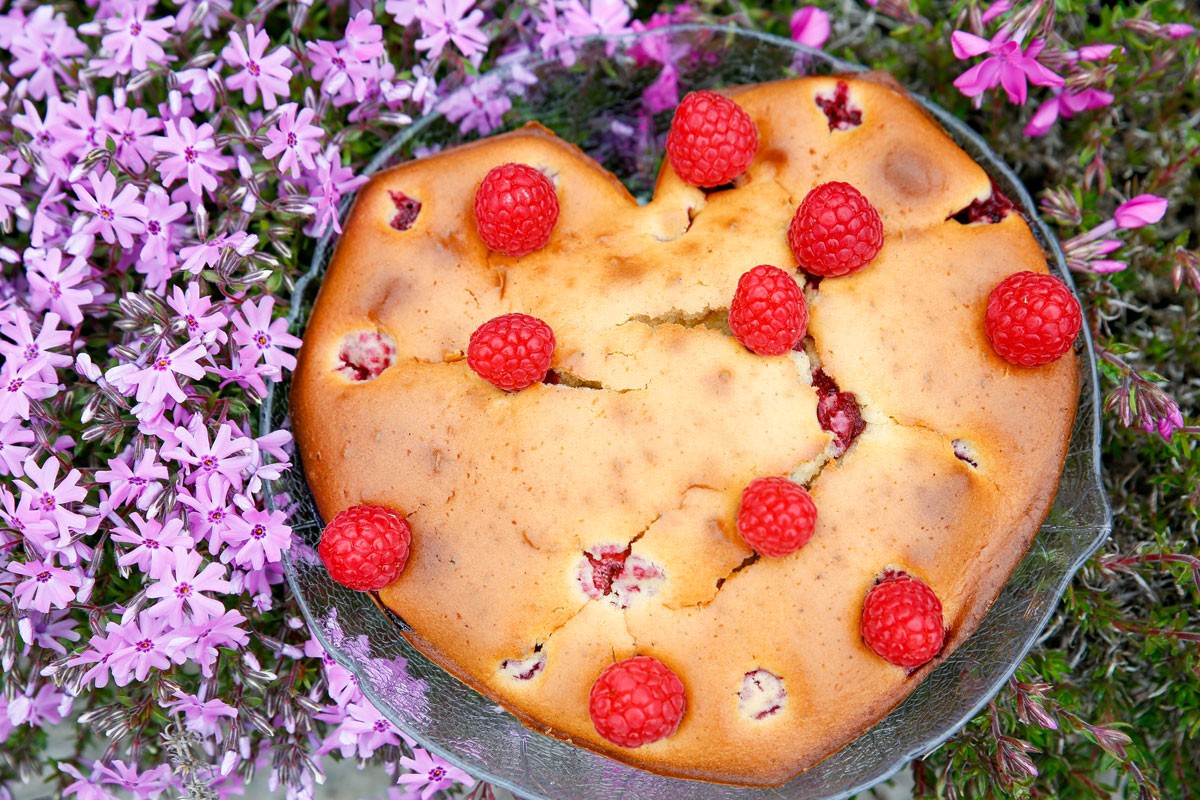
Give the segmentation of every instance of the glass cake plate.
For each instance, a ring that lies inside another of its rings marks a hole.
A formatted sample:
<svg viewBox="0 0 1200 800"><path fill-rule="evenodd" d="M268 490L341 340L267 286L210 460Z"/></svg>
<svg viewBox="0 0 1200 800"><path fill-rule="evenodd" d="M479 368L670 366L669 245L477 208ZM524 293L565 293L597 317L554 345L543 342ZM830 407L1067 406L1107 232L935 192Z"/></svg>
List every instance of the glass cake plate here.
<svg viewBox="0 0 1200 800"><path fill-rule="evenodd" d="M608 800L616 798L671 798L675 800L806 800L848 797L890 777L909 761L938 747L981 709L1011 675L1042 630L1073 574L1111 531L1111 514L1100 478L1098 382L1090 337L1085 325L1080 351L1085 366L1079 409L1061 482L1050 515L978 630L895 710L859 738L780 788L747 788L668 778L642 771L527 729L494 702L463 685L410 646L400 633L400 620L381 611L369 595L351 591L331 581L315 550L322 528L299 461L272 500L290 511L296 539L284 562L287 578L313 633L338 663L356 675L362 691L396 726L431 751L472 774L529 800ZM645 109L642 93L660 77L662 57L677 65L679 92L766 81L801 75L857 71L863 69L784 39L730 28L686 24L622 37L600 37L578 44L569 66L553 54L528 55L476 80L476 94L447 99L451 113L499 114L511 102L498 130L509 130L535 119L584 149L620 178L640 201L651 196L671 108L651 116ZM1035 203L1014 174L968 126L931 103L917 98L1020 208L1050 256L1050 269L1073 287L1059 244L1038 216ZM371 163L368 172L471 139L437 110L404 129ZM297 283L289 317L291 333L302 334L336 237L331 233L319 242L311 269ZM270 429L288 425L288 383L275 384L262 409L262 424Z"/></svg>

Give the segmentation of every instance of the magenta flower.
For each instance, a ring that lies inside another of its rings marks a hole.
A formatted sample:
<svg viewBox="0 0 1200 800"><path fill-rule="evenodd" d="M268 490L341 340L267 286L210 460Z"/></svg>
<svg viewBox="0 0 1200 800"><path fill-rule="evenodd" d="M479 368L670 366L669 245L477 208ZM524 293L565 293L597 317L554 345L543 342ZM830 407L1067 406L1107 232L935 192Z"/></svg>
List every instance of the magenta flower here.
<svg viewBox="0 0 1200 800"><path fill-rule="evenodd" d="M400 733L393 723L385 717L370 703L361 697L346 706L344 716L334 734L342 748L343 755L355 755L361 758L368 758L379 748L385 746L400 746L401 740Z"/></svg>
<svg viewBox="0 0 1200 800"><path fill-rule="evenodd" d="M134 545L133 549L120 555L117 562L122 566L134 566L157 581L167 575L174 561L174 549L178 547L187 549L194 547L194 542L183 530L183 521L178 517L172 517L163 524L154 519L145 519L136 512L128 516L136 530L121 525L114 527L112 538L115 542Z"/></svg>
<svg viewBox="0 0 1200 800"><path fill-rule="evenodd" d="M1114 214L1114 219L1118 228L1133 229L1159 222L1165 214L1168 204L1166 199L1150 194L1144 194L1135 197L1120 205Z"/></svg>
<svg viewBox="0 0 1200 800"><path fill-rule="evenodd" d="M7 156L0 153L0 226L5 226L9 224L15 211L18 216L28 213L17 190L9 187L20 187L21 179L12 169L13 161Z"/></svg>
<svg viewBox="0 0 1200 800"><path fill-rule="evenodd" d="M64 692L59 692L51 682L41 686L35 694L23 694L16 697L10 702L7 712L8 719L15 725L27 724L33 727L41 727L60 723L65 715L69 713L73 702L72 697Z"/></svg>
<svg viewBox="0 0 1200 800"><path fill-rule="evenodd" d="M416 48L426 53L430 61L439 58L447 44L452 44L472 63L479 64L489 45L487 36L478 28L483 19L483 11L473 8L475 0L430 0L419 5L414 15L421 25L423 36L416 41Z"/></svg>
<svg viewBox="0 0 1200 800"><path fill-rule="evenodd" d="M172 549L172 562L167 573L150 585L146 591L147 597L160 600L144 612L144 616L163 618L175 629L188 622L201 623L219 616L226 611L221 601L208 596L204 592L228 593L232 585L225 579L226 567L207 561L202 555L193 550L177 546ZM203 569L197 572L203 563Z"/></svg>
<svg viewBox="0 0 1200 800"><path fill-rule="evenodd" d="M0 422L7 422L17 417L28 421L30 414L30 401L46 399L55 395L58 390L57 385L43 381L40 377L40 366L36 363L19 363L14 359L7 359L0 371Z"/></svg>
<svg viewBox="0 0 1200 800"><path fill-rule="evenodd" d="M313 110L306 107L296 113L298 106L294 103L289 103L282 107L278 122L266 133L270 143L263 148L263 157L271 159L281 156L278 166L281 172L290 172L293 178L300 178L302 174L301 167L311 170L317 167L313 157L321 151L319 140L324 134L324 129L310 124L315 115Z"/></svg>
<svg viewBox="0 0 1200 800"><path fill-rule="evenodd" d="M145 208L137 201L138 193L137 187L128 183L116 194L116 177L105 171L99 180L94 172L87 176L92 187L92 194L78 184L72 187L79 199L75 206L81 211L95 215L93 219L82 228L83 232L99 232L107 244L119 242L122 247L129 248L133 246L133 235L141 235L145 229L140 217L144 216Z"/></svg>
<svg viewBox="0 0 1200 800"><path fill-rule="evenodd" d="M167 644L171 635L166 629L167 622L164 618L147 615L142 615L119 624L109 623L106 629L118 645L106 662L116 686L125 686L133 680L145 681L151 669L163 670L169 668L171 662L167 652Z"/></svg>
<svg viewBox="0 0 1200 800"><path fill-rule="evenodd" d="M82 680L85 684L90 683L97 688L106 688L111 676L109 661L118 650L125 646L125 641L113 633L116 623L108 623L108 635L94 634L89 641L89 647L67 662L68 666L79 666L92 665L83 675Z"/></svg>
<svg viewBox="0 0 1200 800"><path fill-rule="evenodd" d="M162 122L159 118L149 116L146 110L140 107L132 108L121 107L100 115L102 124L112 133L115 145L115 155L117 162L135 172L140 172L153 160L155 153L153 135L162 130Z"/></svg>
<svg viewBox="0 0 1200 800"><path fill-rule="evenodd" d="M270 36L263 30L256 31L252 24L245 29L246 43L234 32L230 32L230 42L221 53L230 66L243 68L224 83L231 90L242 90L244 102L248 104L255 102L258 92L262 92L264 109L271 110L278 106L276 96L287 96L289 92L289 83L292 73L286 65L291 59L291 53L284 47L277 48L268 55L264 54L270 43Z"/></svg>
<svg viewBox="0 0 1200 800"><path fill-rule="evenodd" d="M71 469L59 484L57 480L61 465L56 458L49 455L39 467L31 458L24 465L26 477L32 481L32 485L23 481L16 482L23 495L29 496L31 507L41 519L48 520L54 524L63 540L69 539L73 532L83 530L86 517L66 507L85 500L87 491L78 485L82 475L77 469Z"/></svg>
<svg viewBox="0 0 1200 800"><path fill-rule="evenodd" d="M1036 60L1045 44L1043 40L1034 40L1023 51L1019 41L1009 39L1007 31L1002 30L990 41L963 31L955 31L952 36L952 48L956 58L965 59L989 53L989 57L965 72L953 82L966 97L977 97L989 89L1002 85L1010 101L1015 104L1024 104L1027 97L1027 81L1040 86L1063 86L1063 79Z"/></svg>
<svg viewBox="0 0 1200 800"><path fill-rule="evenodd" d="M163 448L163 458L190 466L186 482L194 483L199 479L205 479L213 475L221 475L233 486L240 489L243 481L242 473L250 464L251 459L247 453L253 446L252 440L244 437L229 423L219 425L215 437L210 444L210 427L197 417L190 428L177 427L175 432L180 445Z"/></svg>
<svg viewBox="0 0 1200 800"><path fill-rule="evenodd" d="M218 182L213 173L218 173L230 167L231 160L221 154L214 140L215 131L210 124L205 123L197 127L189 118L183 117L178 122L167 120L166 125L166 135L153 137L155 151L168 154L168 158L158 165L158 170L167 186L173 185L182 175L186 180L188 187L197 197L205 190L211 193L217 188Z"/></svg>
<svg viewBox="0 0 1200 800"><path fill-rule="evenodd" d="M3 357L38 369L38 376L44 381L53 382L57 380L55 370L70 366L72 360L70 356L52 351L69 344L73 337L70 331L56 329L61 317L53 312L48 312L42 320L40 329L35 335L30 325L30 317L23 309L17 309L11 321L0 326L0 333L11 339L11 343L0 341L0 353Z"/></svg>
<svg viewBox="0 0 1200 800"><path fill-rule="evenodd" d="M34 443L35 439L33 432L17 418L11 418L0 424L0 474L8 474L19 479L24 474L23 463L31 448L22 445Z"/></svg>
<svg viewBox="0 0 1200 800"><path fill-rule="evenodd" d="M71 63L89 51L80 40L61 12L57 13L53 5L39 5L17 30L10 47L13 58L8 68L13 76L24 79L29 96L36 100L49 96L59 96L59 81L74 87L74 77L70 69Z"/></svg>
<svg viewBox="0 0 1200 800"><path fill-rule="evenodd" d="M204 269L215 265L225 250L232 250L244 257L253 251L258 241L258 236L242 231L237 231L227 234L222 234L198 245L182 248L179 254L181 260L180 269L197 275Z"/></svg>
<svg viewBox="0 0 1200 800"><path fill-rule="evenodd" d="M166 300L167 304L185 324L189 337L206 345L216 342L224 343L228 339L224 329L228 323L228 319L218 306L214 311L214 304L209 296L200 294L199 284L194 281L188 284L186 291L177 286L173 287L171 296Z"/></svg>
<svg viewBox="0 0 1200 800"><path fill-rule="evenodd" d="M55 566L48 560L32 560L25 563L13 561L8 564L7 571L27 578L18 584L13 594L16 606L22 609L34 609L45 614L52 608L66 608L76 597L75 589L81 585L81 580L75 573Z"/></svg>
<svg viewBox="0 0 1200 800"><path fill-rule="evenodd" d="M401 757L399 762L413 772L399 776L397 781L415 789L421 789L421 800L427 800L435 793L451 787L457 782L472 787L475 782L471 776L421 748L413 748L413 758Z"/></svg>
<svg viewBox="0 0 1200 800"><path fill-rule="evenodd" d="M295 357L280 348L298 348L302 341L287 332L287 320L282 318L271 320L271 314L274 303L274 297L265 296L256 304L252 301L245 301L232 317L234 329L233 339L240 347L239 355L248 365L255 365L262 361L272 368L270 376L277 379L282 377L281 369L294 370L296 362Z"/></svg>
<svg viewBox="0 0 1200 800"><path fill-rule="evenodd" d="M146 276L147 285L156 291L163 291L177 261L173 244L174 222L184 216L187 206L183 203L172 203L166 193L160 186L152 184L148 189L142 209L142 220L144 225L143 246L135 266L136 271Z"/></svg>
<svg viewBox="0 0 1200 800"><path fill-rule="evenodd" d="M198 481L190 491L180 490L178 501L194 511L188 515L189 526L193 537L197 540L208 539L210 552L215 556L223 544L229 518L232 514L228 504L228 495L231 485L221 474L212 474L207 479Z"/></svg>
<svg viewBox="0 0 1200 800"><path fill-rule="evenodd" d="M168 645L177 664L192 661L199 665L203 676L211 678L220 647L236 649L243 647L249 642L249 634L239 626L247 620L239 611L229 610L218 616L201 623L190 624L175 631Z"/></svg>
<svg viewBox="0 0 1200 800"><path fill-rule="evenodd" d="M1014 5L1014 0L998 0L990 5L981 17L981 22L986 25L990 21L1012 9Z"/></svg>
<svg viewBox="0 0 1200 800"><path fill-rule="evenodd" d="M1025 135L1031 137L1044 135L1052 128L1054 123L1060 116L1065 119L1087 110L1097 109L1111 104L1115 98L1112 94L1096 89L1089 88L1077 91L1065 89L1057 93L1039 106L1024 131Z"/></svg>
<svg viewBox="0 0 1200 800"><path fill-rule="evenodd" d="M148 0L138 0L133 3L120 4L117 15L108 18L104 23L108 32L102 39L103 47L112 53L108 62L100 71L107 76L128 73L131 68L140 71L146 70L150 64L162 64L175 58L166 54L160 43L171 37L168 30L174 23L173 17L147 21L146 17L153 4Z"/></svg>
<svg viewBox="0 0 1200 800"><path fill-rule="evenodd" d="M134 503L138 509L145 510L162 491L163 481L169 478L169 473L165 465L157 463L157 451L151 448L144 451L141 457L132 467L122 458L108 459L109 470L98 470L95 474L96 481L108 484L109 488L108 504L113 509L129 503Z"/></svg>
<svg viewBox="0 0 1200 800"><path fill-rule="evenodd" d="M229 546L220 556L223 563L232 561L238 566L260 570L268 563L277 563L281 560L282 552L291 546L291 528L284 523L288 515L279 511L269 512L253 509L238 516L230 517L226 539Z"/></svg>
<svg viewBox="0 0 1200 800"><path fill-rule="evenodd" d="M313 220L305 230L308 235L318 237L331 225L336 232L341 232L338 216L338 207L343 195L354 191L368 180L366 176L355 176L354 170L342 166L340 154L336 146L331 144L316 158L317 168L314 174L309 176L310 203L315 206L316 211Z"/></svg>
<svg viewBox="0 0 1200 800"><path fill-rule="evenodd" d="M75 800L113 800L113 794L102 787L100 774L94 770L90 776L85 777L81 771L67 760L57 761L57 768L68 775L76 779L63 790L63 798L71 797Z"/></svg>
<svg viewBox="0 0 1200 800"><path fill-rule="evenodd" d="M238 714L235 708L219 699L204 701L198 696L176 691L174 695L176 699L167 701L162 705L173 712L183 714L186 728L206 737L216 737L221 733L220 722L223 717L236 718Z"/></svg>
<svg viewBox="0 0 1200 800"><path fill-rule="evenodd" d="M70 617L70 612L65 610L47 613L32 612L18 620L18 631L26 646L23 655L27 655L32 645L66 655L67 651L62 641L77 642L82 637L75 627L74 621Z"/></svg>
<svg viewBox="0 0 1200 800"><path fill-rule="evenodd" d="M208 354L197 342L191 341L172 351L166 341L160 344L158 354L148 365L137 372L130 379L136 386L136 397L139 402L154 405L161 405L167 396L180 403L186 400L187 395L179 385L176 376L181 375L197 380L202 379L206 370L197 362Z"/></svg>
<svg viewBox="0 0 1200 800"><path fill-rule="evenodd" d="M88 274L88 261L81 257L74 257L63 267L64 253L56 247L45 251L26 251L27 270L26 274L30 287L29 301L36 312L48 309L58 314L70 327L80 324L83 319L82 306L93 302L95 295L86 285Z"/></svg>
<svg viewBox="0 0 1200 800"><path fill-rule="evenodd" d="M138 800L155 800L170 787L171 768L167 763L140 773L134 765L126 765L122 760L113 760L110 766L98 761L93 764L104 784L116 786L133 795Z"/></svg>
<svg viewBox="0 0 1200 800"><path fill-rule="evenodd" d="M819 49L825 44L831 34L831 24L829 14L822 9L812 6L804 6L795 11L790 19L791 38L800 44Z"/></svg>

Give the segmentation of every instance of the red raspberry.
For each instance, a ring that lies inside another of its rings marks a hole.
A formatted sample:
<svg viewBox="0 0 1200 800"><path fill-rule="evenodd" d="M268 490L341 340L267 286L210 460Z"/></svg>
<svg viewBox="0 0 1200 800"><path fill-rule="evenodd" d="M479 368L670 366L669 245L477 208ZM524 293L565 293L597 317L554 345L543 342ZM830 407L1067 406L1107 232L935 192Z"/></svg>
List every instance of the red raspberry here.
<svg viewBox="0 0 1200 800"><path fill-rule="evenodd" d="M676 731L683 717L686 705L684 686L676 674L658 660L648 656L637 656L610 665L600 675L592 686L589 699L589 713L597 732L608 741L623 747L634 748L666 738Z"/></svg>
<svg viewBox="0 0 1200 800"><path fill-rule="evenodd" d="M774 266L758 265L740 277L729 311L729 326L736 339L754 353L761 355L781 355L790 351L805 335L809 314L802 290L789 274Z"/></svg>
<svg viewBox="0 0 1200 800"><path fill-rule="evenodd" d="M748 168L758 150L758 129L750 117L736 102L710 91L698 91L687 94L677 107L666 142L666 153L671 166L684 182L701 187L714 187L731 182Z"/></svg>
<svg viewBox="0 0 1200 800"><path fill-rule="evenodd" d="M816 187L807 194L794 215L788 230L789 245L800 266L809 273L826 277L841 277L863 268L877 255L883 244L882 223L877 210L855 187L843 182L829 182Z"/></svg>
<svg viewBox="0 0 1200 800"><path fill-rule="evenodd" d="M509 391L518 391L542 380L548 372L556 343L553 331L544 321L525 314L511 313L494 318L480 326L470 337L467 353L468 365L478 374L496 387Z"/></svg>
<svg viewBox="0 0 1200 800"><path fill-rule="evenodd" d="M941 602L931 588L923 582L907 573L897 572L889 575L871 589L865 600L860 629L863 640L871 650L891 664L910 669L918 667L931 659L942 649L945 635Z"/></svg>
<svg viewBox="0 0 1200 800"><path fill-rule="evenodd" d="M514 257L520 257L546 246L559 215L559 204L555 188L549 179L538 170L525 164L508 163L494 168L487 173L476 192L474 206L476 225L479 235L490 249Z"/></svg>
<svg viewBox="0 0 1200 800"><path fill-rule="evenodd" d="M783 477L765 477L753 480L742 492L736 523L738 531L745 542L759 554L770 557L782 557L797 551L811 540L815 526L817 510L807 489Z"/></svg>
<svg viewBox="0 0 1200 800"><path fill-rule="evenodd" d="M404 568L410 553L411 529L406 519L390 509L378 506L362 505L349 508L336 514L324 530L319 544L318 551L332 578L339 583L357 591L379 590L394 580Z"/></svg>
<svg viewBox="0 0 1200 800"><path fill-rule="evenodd" d="M1052 275L1023 271L1009 276L994 287L989 296L985 316L985 332L997 354L1011 364L1027 367L1040 366L1057 360L1070 349L1083 324L1079 302L1062 281Z"/></svg>

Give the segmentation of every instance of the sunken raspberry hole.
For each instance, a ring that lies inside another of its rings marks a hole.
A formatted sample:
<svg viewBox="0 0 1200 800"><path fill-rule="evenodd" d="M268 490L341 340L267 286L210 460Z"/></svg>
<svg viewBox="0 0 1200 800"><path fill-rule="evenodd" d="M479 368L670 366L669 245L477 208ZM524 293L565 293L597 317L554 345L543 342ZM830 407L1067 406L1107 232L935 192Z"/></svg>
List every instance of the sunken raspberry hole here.
<svg viewBox="0 0 1200 800"><path fill-rule="evenodd" d="M344 335L339 352L337 372L352 381L359 382L371 380L377 377L395 362L397 350L395 341L390 335L377 331L361 331Z"/></svg>
<svg viewBox="0 0 1200 800"><path fill-rule="evenodd" d="M981 200L973 200L971 204L947 219L952 219L961 224L972 224L976 223L991 224L997 223L1004 219L1015 206L1012 200L1008 198L992 179L991 184L991 191L988 197Z"/></svg>
<svg viewBox="0 0 1200 800"><path fill-rule="evenodd" d="M501 672L511 679L521 681L531 680L545 668L546 656L542 650L542 646L539 642L535 647L532 656L521 659L506 659L501 662Z"/></svg>
<svg viewBox="0 0 1200 800"><path fill-rule="evenodd" d="M834 456L841 456L863 430L866 425L854 394L840 391L836 383L823 370L817 369L813 374L813 386L816 390L818 398L817 413L818 421L823 429L834 434L835 438Z"/></svg>
<svg viewBox="0 0 1200 800"><path fill-rule="evenodd" d="M852 106L849 100L849 88L847 83L839 80L832 95L817 95L814 100L827 117L830 131L838 130L844 131L862 124L862 109Z"/></svg>
<svg viewBox="0 0 1200 800"><path fill-rule="evenodd" d="M786 703L787 693L781 678L767 670L760 668L745 674L739 693L739 710L742 715L753 720L763 720L781 710Z"/></svg>
<svg viewBox="0 0 1200 800"><path fill-rule="evenodd" d="M420 212L422 205L420 201L399 191L388 191L397 213L390 219L390 227L400 231L406 231L414 224Z"/></svg>
<svg viewBox="0 0 1200 800"><path fill-rule="evenodd" d="M978 469L979 465L978 454L974 447L970 442L960 439L956 439L951 442L954 454L959 460L963 461L973 468Z"/></svg>
<svg viewBox="0 0 1200 800"><path fill-rule="evenodd" d="M589 599L605 598L610 603L619 608L626 608L635 597L655 595L665 578L662 569L652 562L638 555L631 555L631 545L606 544L596 546L584 552L576 572L576 577L582 590Z"/></svg>

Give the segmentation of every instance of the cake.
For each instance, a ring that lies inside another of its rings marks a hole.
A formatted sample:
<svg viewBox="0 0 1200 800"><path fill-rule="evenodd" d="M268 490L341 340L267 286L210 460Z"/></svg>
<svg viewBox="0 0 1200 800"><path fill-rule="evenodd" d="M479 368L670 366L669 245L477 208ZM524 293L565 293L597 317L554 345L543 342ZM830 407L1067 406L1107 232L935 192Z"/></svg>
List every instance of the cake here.
<svg viewBox="0 0 1200 800"><path fill-rule="evenodd" d="M357 197L313 308L293 382L291 408L303 471L324 520L363 504L393 509L411 526L411 552L401 575L379 591L379 599L407 623L405 635L419 651L538 731L662 775L744 785L779 785L836 751L879 721L975 630L1044 520L1055 495L1078 402L1081 366L1074 350L1042 367L1013 366L994 351L982 321L992 288L1017 271L1047 273L1047 258L1025 221L972 159L890 78L871 74L807 78L722 90L754 120L760 144L747 170L730 184L704 189L685 183L665 161L652 200L640 206L615 178L576 148L534 124L379 172ZM882 223L883 249L856 273L818 280L799 270L786 233L798 207L812 188L829 181L848 182L870 200ZM679 677L687 704L676 729L638 748L613 744L589 717L590 694L606 667L647 655ZM491 169L509 163L531 165L551 180L561 209L546 246L516 258L488 249L473 225L475 191ZM911 577L936 593L945 625L935 655L916 668L890 664L863 641L864 601L875 586L896 576ZM794 276L808 310L807 335L784 355L760 356L731 335L728 310L742 275L757 265L774 265ZM471 334L489 321L510 313L530 314L553 329L553 354L544 380L510 392L482 380L466 359ZM818 512L810 540L789 556L761 556L740 536L736 520L744 488L767 475L805 486Z"/></svg>

